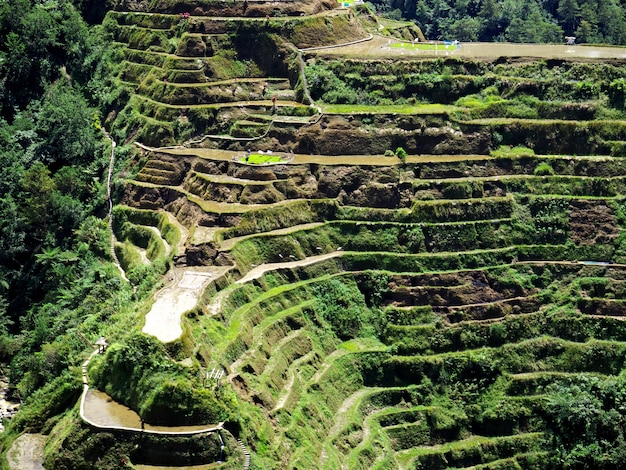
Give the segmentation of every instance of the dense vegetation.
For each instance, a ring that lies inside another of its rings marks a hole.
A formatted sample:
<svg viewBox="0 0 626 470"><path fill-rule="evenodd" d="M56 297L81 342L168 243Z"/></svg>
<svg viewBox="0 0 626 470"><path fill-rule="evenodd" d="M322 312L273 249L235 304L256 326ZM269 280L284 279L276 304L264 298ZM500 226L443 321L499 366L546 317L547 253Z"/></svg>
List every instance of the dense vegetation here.
<svg viewBox="0 0 626 470"><path fill-rule="evenodd" d="M121 280L111 258L107 222L106 179L112 143L105 138L100 124L103 116L116 106L120 88L115 83L115 50L102 27L87 25L78 7L84 8L90 21L100 21L104 12L89 2L75 3L65 0L44 3L16 0L9 0L0 4L0 149L0 355L4 371L10 374L11 394L25 403L22 412L12 421L10 430L3 437L8 444L20 432L25 430L49 432L62 414L74 408L82 387L77 371L86 347L78 332L93 340L112 328L121 332L137 321L129 312L133 288ZM144 275L147 291L156 278ZM118 157L123 161L129 149L119 148Z"/></svg>
<svg viewBox="0 0 626 470"><path fill-rule="evenodd" d="M88 370L92 383L154 424L198 424L220 422L249 445L256 468L438 468L484 466L508 468L620 468L624 466L626 332L623 320L626 209L624 176L626 71L621 60L607 63L558 60L480 61L450 58L392 62L308 56L303 68L313 100L329 112L324 116L302 103L304 86L292 42L305 46L362 37L366 28L352 13L292 19L272 11L272 19L252 22L196 20L173 14L109 13L102 26L86 24L80 13L97 23L105 12L93 3L8 1L0 4L0 149L0 357L9 367L12 393L25 403L2 438L5 449L20 431L47 433L47 468L118 468L122 458L151 464L216 460L222 449L217 438L160 439L94 431L78 419L76 403L82 389L80 365L89 349L77 332L92 340L104 334L115 343ZM581 42L624 42L623 8L616 2L436 2L428 1L376 4L391 17L414 19L429 38L561 42L563 34L575 34ZM208 145L241 151L251 137L261 150L315 152L330 140L328 153L374 154L374 164L318 163L266 166L188 155L134 151L118 145L116 171L129 179L114 181L116 252L130 282L123 281L112 261L105 182L111 150L103 122L121 144L135 139L154 144L178 142L207 133L222 134ZM138 332L152 294L171 265L182 232L168 217L190 232L187 252L175 262L234 268L210 284L197 307L183 320L184 336L167 346ZM280 269L243 282L247 272L261 265L317 257L319 261ZM210 369L224 368L230 376L226 386L204 387ZM436 156L455 152L479 157L447 161ZM433 160L423 163L413 155L432 152ZM235 442L227 439L226 457L234 454ZM281 107L266 103L277 96Z"/></svg>
<svg viewBox="0 0 626 470"><path fill-rule="evenodd" d="M67 368L77 350L58 336L68 325L82 320L85 311L92 309L81 301L87 296L95 306L102 301L104 310L112 299L105 282L110 275L102 263L108 252L106 245L106 225L94 215L103 208L104 190L101 177L108 163L107 144L99 129L99 100L88 100L89 90L104 90L108 69L99 57L107 47L103 36L95 29L92 34L71 1L44 5L25 1L7 1L0 6L0 24L4 40L0 46L0 80L2 84L0 135L2 152L0 221L2 225L0 273L3 280L2 301L2 355L5 361L17 353L10 373L22 399ZM118 282L112 278L106 282Z"/></svg>
<svg viewBox="0 0 626 470"><path fill-rule="evenodd" d="M623 3L617 0L596 1L592 0L553 0L549 1L527 0L485 0L471 1L419 0L370 0L377 10L387 16L398 19L402 17L415 21L428 39L455 39L463 41L503 41L533 43L560 43L564 41L564 36L575 36L579 43L595 43L626 44L626 17Z"/></svg>
<svg viewBox="0 0 626 470"><path fill-rule="evenodd" d="M339 60L317 60L306 68L307 78L313 99L333 104L371 104L381 105L427 103L449 104L469 110L459 114L459 119L502 117L533 119L568 119L585 120L620 117L624 107L624 71L620 64L588 64L553 60L535 61L513 67L505 63L467 60L451 58L426 61L416 64L411 61L373 62L353 59Z"/></svg>

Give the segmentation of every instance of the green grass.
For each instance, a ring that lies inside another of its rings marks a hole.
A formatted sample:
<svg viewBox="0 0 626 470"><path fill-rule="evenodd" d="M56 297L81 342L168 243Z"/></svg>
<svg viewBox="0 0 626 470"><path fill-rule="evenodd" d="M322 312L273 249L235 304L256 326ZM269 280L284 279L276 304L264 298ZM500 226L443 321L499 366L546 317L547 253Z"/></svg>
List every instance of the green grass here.
<svg viewBox="0 0 626 470"><path fill-rule="evenodd" d="M492 151L491 154L494 158L505 158L512 159L524 157L531 157L535 156L534 150L524 146L511 146L501 145L497 149Z"/></svg>
<svg viewBox="0 0 626 470"><path fill-rule="evenodd" d="M419 43L395 42L388 47L394 48L398 48L410 50L436 51L440 50L445 51L455 50L459 47L457 45L447 44L420 43Z"/></svg>
<svg viewBox="0 0 626 470"><path fill-rule="evenodd" d="M282 155L252 153L244 157L240 161L245 163L259 165L263 164L276 163L280 163L285 161L286 157Z"/></svg>

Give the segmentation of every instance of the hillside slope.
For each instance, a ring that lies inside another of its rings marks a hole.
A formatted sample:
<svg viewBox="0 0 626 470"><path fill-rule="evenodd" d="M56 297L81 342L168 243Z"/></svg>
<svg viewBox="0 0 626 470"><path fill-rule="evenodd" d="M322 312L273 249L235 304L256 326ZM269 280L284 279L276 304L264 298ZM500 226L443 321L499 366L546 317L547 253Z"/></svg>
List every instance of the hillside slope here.
<svg viewBox="0 0 626 470"><path fill-rule="evenodd" d="M598 60L573 57L455 57L456 45L416 45L410 24L386 32L384 48L405 47L405 57L370 56L344 49L341 57L320 47L372 40L372 14L363 8L335 10L323 2L247 2L219 6L211 2L123 3L104 20L125 59L120 75L128 90L128 104L106 118L116 139L139 144L113 212L114 250L130 282L141 287L147 274L164 272L163 287L148 304L137 304L130 331L109 330L111 347L85 367L91 384L140 414L142 426L129 433L87 425L71 413L47 423L47 468L116 468L122 458L138 468L366 468L618 468L624 463L623 372L626 358L624 217L625 171L624 59ZM152 436L142 428L148 425L197 425L220 422L224 428L205 436Z"/></svg>

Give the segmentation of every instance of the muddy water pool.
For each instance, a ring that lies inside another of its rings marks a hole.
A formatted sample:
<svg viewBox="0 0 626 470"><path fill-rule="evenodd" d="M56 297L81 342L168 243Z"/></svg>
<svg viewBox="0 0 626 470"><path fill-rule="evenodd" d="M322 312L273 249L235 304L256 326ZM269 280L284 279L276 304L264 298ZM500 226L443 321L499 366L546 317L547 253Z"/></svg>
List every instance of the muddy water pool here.
<svg viewBox="0 0 626 470"><path fill-rule="evenodd" d="M101 427L106 427L117 428L121 427L142 430L142 425L141 420L138 414L129 408L115 401L107 394L101 391L93 389L89 389L85 397L84 408L85 417L94 424ZM200 431L212 427L212 425L186 426L155 426L144 422L144 430L151 431L170 432L174 433L179 432L189 432Z"/></svg>

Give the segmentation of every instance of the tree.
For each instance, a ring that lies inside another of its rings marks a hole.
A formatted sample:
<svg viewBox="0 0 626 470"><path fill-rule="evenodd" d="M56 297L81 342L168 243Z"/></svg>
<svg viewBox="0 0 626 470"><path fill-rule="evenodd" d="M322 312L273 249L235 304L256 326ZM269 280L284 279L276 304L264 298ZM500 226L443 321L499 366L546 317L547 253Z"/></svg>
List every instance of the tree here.
<svg viewBox="0 0 626 470"><path fill-rule="evenodd" d="M24 109L31 99L40 97L46 87L60 76L62 68L79 71L85 55L88 37L86 25L70 1L66 0L44 3L25 0L5 0L0 6L0 37L7 39L0 41L0 54L6 54L6 60L0 62L0 82L3 86L2 101L2 111L4 116L11 119L15 110Z"/></svg>
<svg viewBox="0 0 626 470"><path fill-rule="evenodd" d="M450 27L450 32L453 38L462 41L477 41L482 29L482 24L480 20L476 18L463 18L455 21Z"/></svg>
<svg viewBox="0 0 626 470"><path fill-rule="evenodd" d="M513 42L526 43L548 43L561 42L563 39L563 31L559 26L543 18L539 9L535 7L531 8L526 19L519 17L514 18L506 31L507 39Z"/></svg>
<svg viewBox="0 0 626 470"><path fill-rule="evenodd" d="M593 25L587 20L581 20L580 24L574 33L576 37L578 42L583 43L592 43L597 41L598 33L597 26Z"/></svg>
<svg viewBox="0 0 626 470"><path fill-rule="evenodd" d="M418 25L424 34L427 38L432 37L433 27L434 27L433 20L433 13L431 8L428 4L426 0L418 0L415 6L414 16Z"/></svg>
<svg viewBox="0 0 626 470"><path fill-rule="evenodd" d="M50 177L50 171L42 162L37 161L25 172L20 181L20 185L23 192L22 207L22 211L28 224L35 227L38 233L45 228L47 224L47 214L53 191L55 188L54 180ZM36 234L41 236L41 233Z"/></svg>
<svg viewBox="0 0 626 470"><path fill-rule="evenodd" d="M579 6L577 0L560 0L557 10L558 15L561 23L564 27L566 34L572 34L577 26L578 20Z"/></svg>
<svg viewBox="0 0 626 470"><path fill-rule="evenodd" d="M574 385L552 385L548 387L548 428L552 433L556 449L555 459L560 468L623 468L626 460L623 450L616 450L624 447L624 395L623 391L624 379L622 375L616 379L601 381L597 378L585 379Z"/></svg>
<svg viewBox="0 0 626 470"><path fill-rule="evenodd" d="M26 252L25 240L26 236L24 222L24 218L18 205L10 194L0 199L0 263L5 266L15 264L18 256Z"/></svg>
<svg viewBox="0 0 626 470"><path fill-rule="evenodd" d="M94 110L89 107L85 99L64 81L60 81L50 89L47 93L36 121L37 131L44 138L38 148L38 154L42 160L57 164L68 164L85 163L92 160L96 145L96 131L92 125Z"/></svg>
<svg viewBox="0 0 626 470"><path fill-rule="evenodd" d="M623 9L616 2L616 0L606 0L598 3L598 24L604 37L604 41L613 44L622 44L626 43L626 22Z"/></svg>
<svg viewBox="0 0 626 470"><path fill-rule="evenodd" d="M502 16L502 4L496 0L484 0L478 13L478 18L482 20L484 27L480 35L480 39L485 40L492 40L501 34L503 29L501 24Z"/></svg>
<svg viewBox="0 0 626 470"><path fill-rule="evenodd" d="M8 113L13 107L22 105L26 98L22 96L28 94L28 87L24 86L28 82L33 61L27 53L26 43L21 36L12 30L6 38L5 43L6 55L5 59L1 64L1 75L4 83L2 83L4 89L2 95L3 102L2 111ZM18 84L22 84L21 88Z"/></svg>

